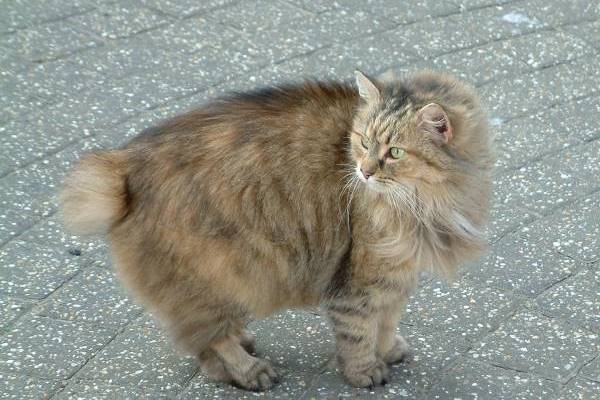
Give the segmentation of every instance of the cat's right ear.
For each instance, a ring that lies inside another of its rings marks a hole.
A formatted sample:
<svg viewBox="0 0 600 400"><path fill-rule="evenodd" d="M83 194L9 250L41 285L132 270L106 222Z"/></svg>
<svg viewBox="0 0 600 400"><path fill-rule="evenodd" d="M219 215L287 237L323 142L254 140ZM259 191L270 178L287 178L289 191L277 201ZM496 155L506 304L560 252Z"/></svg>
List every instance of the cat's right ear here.
<svg viewBox="0 0 600 400"><path fill-rule="evenodd" d="M368 102L377 102L380 96L380 92L375 83L364 74L360 71L356 70L355 73L356 82L359 92L361 98Z"/></svg>

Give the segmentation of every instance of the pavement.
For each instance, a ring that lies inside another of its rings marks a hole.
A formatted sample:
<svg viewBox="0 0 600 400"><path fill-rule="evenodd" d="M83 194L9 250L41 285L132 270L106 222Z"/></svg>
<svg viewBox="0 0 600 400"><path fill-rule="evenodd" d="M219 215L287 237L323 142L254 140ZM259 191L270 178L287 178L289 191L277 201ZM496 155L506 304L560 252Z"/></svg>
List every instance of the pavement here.
<svg viewBox="0 0 600 400"><path fill-rule="evenodd" d="M2 0L0 18L0 399L250 398L313 399L319 398L454 399L600 399L600 128L600 2L596 0L532 0L374 1L278 0L142 0L120 1L64 0ZM392 368L392 383L372 391L352 389L343 382L332 361L334 346L327 320L316 311L290 311L251 325L258 337L258 352L275 363L283 381L267 394L249 393L205 380L194 360L177 352L149 316L125 294L113 276L105 244L99 239L86 239L66 234L56 213L56 191L67 170L81 154L94 149L117 146L152 124L223 93L307 76L349 78L356 67L374 74L392 68L402 72L427 67L450 71L475 85L488 107L498 149L489 255L462 268L455 282L445 284L434 277L424 279L399 327L413 347L409 360Z"/></svg>

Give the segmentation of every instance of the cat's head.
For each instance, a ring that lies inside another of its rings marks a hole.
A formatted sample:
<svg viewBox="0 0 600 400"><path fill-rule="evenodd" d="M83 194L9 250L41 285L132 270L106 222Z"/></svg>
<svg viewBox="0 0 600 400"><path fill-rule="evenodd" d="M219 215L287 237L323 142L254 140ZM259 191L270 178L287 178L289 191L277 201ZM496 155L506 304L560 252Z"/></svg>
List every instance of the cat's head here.
<svg viewBox="0 0 600 400"><path fill-rule="evenodd" d="M449 110L440 102L415 93L415 88L395 81L376 81L357 71L356 80L361 102L354 120L351 135L351 155L355 162L355 174L370 189L381 193L417 188L421 185L439 185L450 179L457 166L451 147L459 121L452 120L458 117L453 110Z"/></svg>

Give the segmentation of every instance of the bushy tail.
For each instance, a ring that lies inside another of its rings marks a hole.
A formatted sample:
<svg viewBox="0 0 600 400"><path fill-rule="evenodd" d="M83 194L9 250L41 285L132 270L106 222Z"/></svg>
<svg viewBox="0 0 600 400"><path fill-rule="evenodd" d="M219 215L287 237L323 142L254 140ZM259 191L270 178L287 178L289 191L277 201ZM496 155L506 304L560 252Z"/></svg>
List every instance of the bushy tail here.
<svg viewBox="0 0 600 400"><path fill-rule="evenodd" d="M75 233L84 235L99 234L106 234L112 226L125 216L128 210L128 193L126 185L125 160L125 154L121 151L110 151L93 153L84 157L68 176L59 197L60 206L66 227Z"/></svg>

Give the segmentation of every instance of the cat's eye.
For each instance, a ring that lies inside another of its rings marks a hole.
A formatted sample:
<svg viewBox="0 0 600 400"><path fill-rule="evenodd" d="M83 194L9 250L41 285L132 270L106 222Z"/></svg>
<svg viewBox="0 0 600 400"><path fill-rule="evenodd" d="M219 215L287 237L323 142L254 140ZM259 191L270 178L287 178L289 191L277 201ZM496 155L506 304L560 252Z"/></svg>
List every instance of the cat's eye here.
<svg viewBox="0 0 600 400"><path fill-rule="evenodd" d="M368 149L368 143L365 137L364 136L360 136L360 138L361 144L364 149Z"/></svg>
<svg viewBox="0 0 600 400"><path fill-rule="evenodd" d="M401 158L405 153L406 152L402 149L398 147L391 147L389 153L392 158L397 159Z"/></svg>

